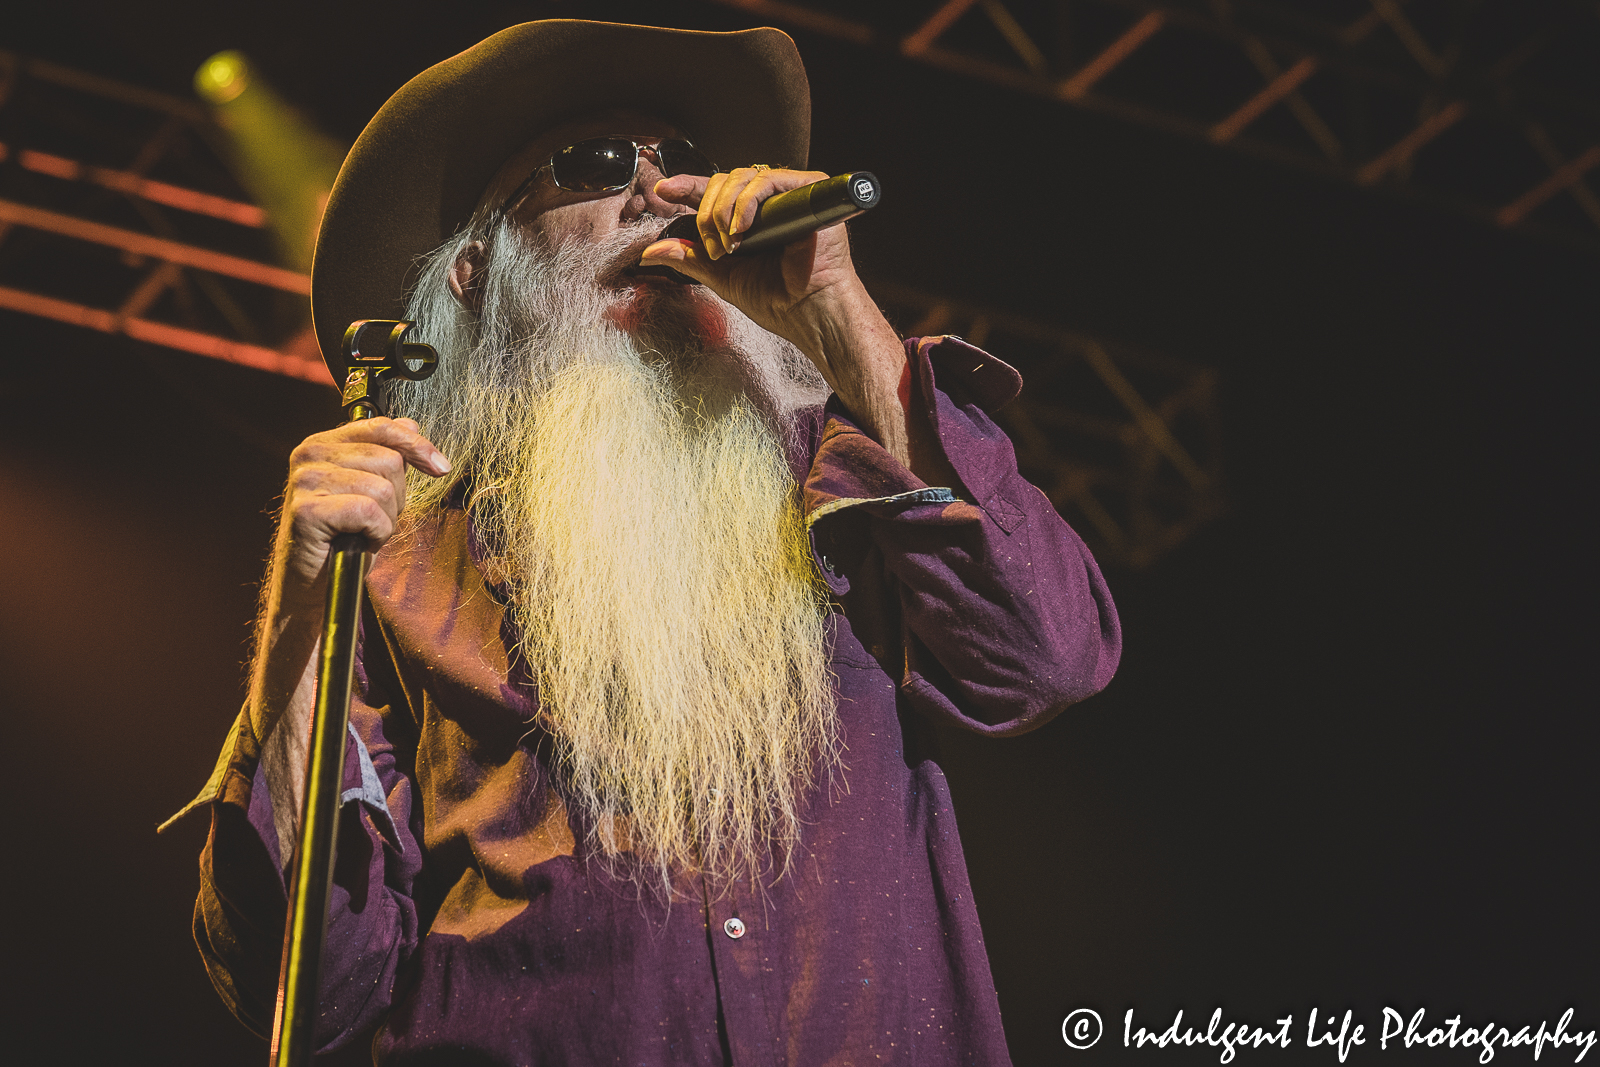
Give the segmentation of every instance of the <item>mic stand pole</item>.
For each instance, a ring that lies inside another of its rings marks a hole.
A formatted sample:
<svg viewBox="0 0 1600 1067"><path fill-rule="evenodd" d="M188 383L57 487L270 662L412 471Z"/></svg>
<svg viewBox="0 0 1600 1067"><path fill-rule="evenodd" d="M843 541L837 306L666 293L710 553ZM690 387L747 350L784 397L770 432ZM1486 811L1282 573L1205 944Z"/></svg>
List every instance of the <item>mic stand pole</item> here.
<svg viewBox="0 0 1600 1067"><path fill-rule="evenodd" d="M326 608L319 654L317 692L312 726L300 838L295 856L271 1050L272 1067L308 1067L311 1060L335 853L363 581L371 559L361 535L348 534L335 537L330 546ZM382 391L388 379L423 380L437 368L437 355L430 346L403 341L414 323L391 320L362 320L352 324L343 338L342 352L348 372L342 398L346 423L383 416Z"/></svg>

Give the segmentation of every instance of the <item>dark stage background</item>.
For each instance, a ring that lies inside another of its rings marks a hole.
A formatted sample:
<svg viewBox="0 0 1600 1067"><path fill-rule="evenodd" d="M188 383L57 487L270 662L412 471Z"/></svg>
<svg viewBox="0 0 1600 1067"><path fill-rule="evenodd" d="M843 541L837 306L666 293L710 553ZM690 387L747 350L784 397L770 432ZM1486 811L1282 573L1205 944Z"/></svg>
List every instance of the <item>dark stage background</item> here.
<svg viewBox="0 0 1600 1067"><path fill-rule="evenodd" d="M1578 1029L1600 1025L1600 922L1595 903L1594 532L1581 501L1593 495L1598 257L981 84L792 29L814 78L816 167L874 169L886 184L885 204L855 229L862 272L1139 345L1220 369L1230 511L1150 569L1109 573L1126 631L1126 659L1112 687L1030 737L998 741L945 737L945 754L1013 1054L1019 1064L1119 1060L1215 1062L1216 1050L1120 1050L1122 1012L1163 1029L1177 1010L1263 1024L1293 1012L1296 1049L1241 1052L1239 1062L1338 1062L1333 1050L1302 1047L1306 1012L1351 1010L1375 1032L1383 1009L1537 1025L1575 1006ZM156 837L153 827L198 790L240 700L249 620L289 447L337 413L328 389L0 311L0 691L6 727L7 1044L23 1063L264 1063L264 1046L230 1019L209 987L188 933L203 819ZM71 0L0 15L0 46L180 95L210 53L237 46L319 126L347 142L404 78L505 25L549 14L727 29L761 22L715 4L118 3ZM1112 1032L1091 1052L1070 1052L1058 1029L1067 1011L1096 1007ZM1370 1043L1355 1058L1466 1064L1477 1050L1380 1051Z"/></svg>

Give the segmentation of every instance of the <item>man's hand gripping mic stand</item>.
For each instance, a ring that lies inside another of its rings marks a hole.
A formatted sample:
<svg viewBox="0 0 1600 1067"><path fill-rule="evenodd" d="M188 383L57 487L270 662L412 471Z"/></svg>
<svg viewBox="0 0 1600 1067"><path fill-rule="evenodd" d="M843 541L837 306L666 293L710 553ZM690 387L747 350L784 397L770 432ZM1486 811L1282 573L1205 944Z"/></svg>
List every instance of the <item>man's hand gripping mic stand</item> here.
<svg viewBox="0 0 1600 1067"><path fill-rule="evenodd" d="M271 1052L272 1067L306 1067L311 1063L313 1031L318 1014L318 991L327 924L327 908L337 844L337 832L362 585L371 557L360 534L337 536L330 545L326 607L319 657L317 691L310 743L300 839L295 858ZM361 320L352 324L343 337L342 352L348 372L342 398L346 423L383 416L383 388L388 379L424 380L437 368L437 354L431 346L404 341L414 323L394 320Z"/></svg>

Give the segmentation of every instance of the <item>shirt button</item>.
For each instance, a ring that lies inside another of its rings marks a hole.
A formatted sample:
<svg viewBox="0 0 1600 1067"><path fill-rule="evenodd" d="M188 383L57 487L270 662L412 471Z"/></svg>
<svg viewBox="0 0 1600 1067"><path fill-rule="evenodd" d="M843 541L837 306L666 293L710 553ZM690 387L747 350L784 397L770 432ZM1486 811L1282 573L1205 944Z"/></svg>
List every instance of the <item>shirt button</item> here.
<svg viewBox="0 0 1600 1067"><path fill-rule="evenodd" d="M723 926L724 931L728 937L736 940L742 938L746 931L746 927L742 920L736 917L727 919Z"/></svg>

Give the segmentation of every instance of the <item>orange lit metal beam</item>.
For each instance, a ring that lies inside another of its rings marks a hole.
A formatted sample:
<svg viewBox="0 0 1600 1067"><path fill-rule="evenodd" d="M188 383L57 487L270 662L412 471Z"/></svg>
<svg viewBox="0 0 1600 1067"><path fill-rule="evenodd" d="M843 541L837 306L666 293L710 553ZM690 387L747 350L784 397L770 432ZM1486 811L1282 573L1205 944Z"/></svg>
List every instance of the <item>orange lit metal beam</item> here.
<svg viewBox="0 0 1600 1067"><path fill-rule="evenodd" d="M1546 131L1537 123L1530 123L1525 129L1525 133L1532 145L1553 172L1560 170L1567 162ZM1576 202L1596 225L1600 227L1600 200L1593 195L1580 177L1569 186L1568 190Z"/></svg>
<svg viewBox="0 0 1600 1067"><path fill-rule="evenodd" d="M128 85L111 79L65 67L46 60L22 57L10 52L0 51L0 63L15 66L28 76L90 94L117 100L136 106L164 112L197 125L209 124L210 118L205 109L193 101L137 86Z"/></svg>
<svg viewBox="0 0 1600 1067"><path fill-rule="evenodd" d="M16 153L17 161L24 169L70 181L86 181L102 187L182 210L205 215L256 228L265 227L267 219L265 211L256 205L215 196L145 178L135 173L86 165L67 158L24 148ZM12 149L0 141L0 162L10 158Z"/></svg>
<svg viewBox="0 0 1600 1067"><path fill-rule="evenodd" d="M1098 342L1090 341L1082 350L1082 354L1088 364L1123 404L1152 442L1173 464L1194 489L1201 490L1207 487L1210 479L1176 438L1160 415L1151 408L1112 360L1110 356Z"/></svg>
<svg viewBox="0 0 1600 1067"><path fill-rule="evenodd" d="M1277 102L1295 90L1314 73L1318 65L1316 58L1307 56L1272 80L1269 84L1232 114L1211 128L1208 135L1213 142L1220 144L1230 141Z"/></svg>
<svg viewBox="0 0 1600 1067"><path fill-rule="evenodd" d="M1084 67L1059 85L1056 93L1065 100L1076 100L1086 95L1090 88L1130 55L1164 25L1166 17L1162 11L1156 10L1148 13Z"/></svg>
<svg viewBox="0 0 1600 1067"><path fill-rule="evenodd" d="M233 277L301 295L310 295L310 279L307 275L145 234L93 222L7 200L0 199L0 222L47 231L202 270Z"/></svg>
<svg viewBox="0 0 1600 1067"><path fill-rule="evenodd" d="M859 45L868 45L874 40L874 32L871 26L778 0L721 0L724 4L742 9L765 19L788 22L806 29L843 39Z"/></svg>
<svg viewBox="0 0 1600 1067"><path fill-rule="evenodd" d="M1364 165L1356 174L1357 183L1366 186L1375 184L1396 167L1401 165L1420 148L1443 132L1466 115L1468 108L1465 102L1457 100L1424 121L1398 142L1382 154Z"/></svg>
<svg viewBox="0 0 1600 1067"><path fill-rule="evenodd" d="M904 55L915 57L924 52L969 9L973 6L976 0L947 0L925 23L901 42L901 50Z"/></svg>
<svg viewBox="0 0 1600 1067"><path fill-rule="evenodd" d="M137 340L327 385L332 383L325 364L279 351L135 317L124 318L112 312L6 287L0 286L0 308L46 318L111 334L120 333Z"/></svg>
<svg viewBox="0 0 1600 1067"><path fill-rule="evenodd" d="M1495 217L1498 224L1503 227L1514 226L1533 210L1551 197L1575 184L1587 171L1600 164L1600 145L1595 145L1579 156L1560 167L1546 179L1500 210Z"/></svg>
<svg viewBox="0 0 1600 1067"><path fill-rule="evenodd" d="M1369 0L1373 10L1387 22L1395 34L1417 62L1434 79L1442 78L1447 72L1447 65L1428 45L1401 10L1400 5L1393 0Z"/></svg>
<svg viewBox="0 0 1600 1067"><path fill-rule="evenodd" d="M1346 165L1346 149L1292 83L1277 80L1309 72L1280 69L1264 43L1220 14L1210 18L1186 7L1155 8L1161 0L1098 0L1099 5L1134 10L1142 16L1114 43L1079 71L1062 81L939 46L931 39L918 51L928 24L900 42L900 50L915 61L1016 91L1050 98L1187 138L1212 140L1248 154L1370 187L1411 158L1416 151L1467 114L1467 104L1457 101L1423 122L1386 151L1357 168ZM1090 90L1164 25L1243 45L1268 85L1237 112L1220 123L1200 123L1181 115ZM1274 49L1312 54L1317 66L1309 73L1326 72L1360 83L1415 89L1415 76L1377 68L1348 51L1387 24L1414 28L1405 20L1387 19L1378 9L1370 9L1332 36L1345 48L1273 38ZM812 11L798 3L773 0L715 0L721 4L863 44L882 38L872 27ZM1321 157L1250 137L1245 131L1263 109L1282 100L1322 150ZM1510 205L1468 203L1456 197L1413 186L1407 194L1483 221L1491 220ZM1566 187L1593 221L1600 226L1600 202L1579 179ZM1502 78L1495 71L1525 60L1544 38L1536 36L1490 70L1491 81ZM1564 240L1568 235L1533 221L1521 230ZM929 2L936 14L968 10L973 3ZM1408 0L1392 0L1387 9L1393 16ZM1548 158L1552 171L1565 165L1562 158ZM1258 3L1253 6L1266 10L1280 5ZM1583 247L1594 250L1593 242L1580 240ZM1503 124L1504 116L1487 116Z"/></svg>
<svg viewBox="0 0 1600 1067"><path fill-rule="evenodd" d="M1018 56L1034 74L1042 75L1046 73L1048 65L1042 53L1015 18L1000 0L982 0L985 11L991 21L1006 39Z"/></svg>
<svg viewBox="0 0 1600 1067"><path fill-rule="evenodd" d="M1328 160L1336 165L1342 163L1343 147L1338 137L1295 86L1283 96L1287 108L1321 150ZM1287 73L1278 63L1272 51L1259 38L1247 37L1241 42L1241 48L1268 83L1267 90L1273 90L1277 81ZM1306 58L1313 58L1320 70L1322 61L1313 57ZM1218 132L1214 127L1207 135L1212 136ZM1246 107L1253 105L1253 99ZM1254 121L1254 115L1248 121Z"/></svg>

